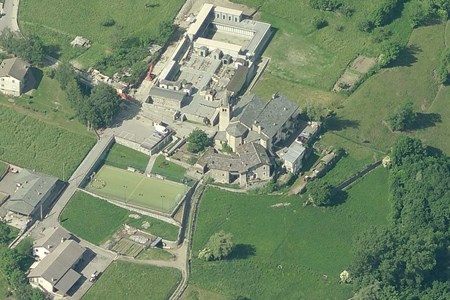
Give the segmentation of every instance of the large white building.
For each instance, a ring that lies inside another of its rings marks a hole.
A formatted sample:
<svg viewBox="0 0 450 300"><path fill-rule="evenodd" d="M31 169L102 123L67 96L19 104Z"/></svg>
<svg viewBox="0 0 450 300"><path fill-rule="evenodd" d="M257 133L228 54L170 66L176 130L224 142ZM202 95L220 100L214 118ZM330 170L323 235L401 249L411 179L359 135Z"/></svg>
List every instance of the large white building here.
<svg viewBox="0 0 450 300"><path fill-rule="evenodd" d="M13 96L19 96L22 94L27 81L27 77L30 65L18 57L14 58L8 59L3 60L0 66L0 91L1 93Z"/></svg>

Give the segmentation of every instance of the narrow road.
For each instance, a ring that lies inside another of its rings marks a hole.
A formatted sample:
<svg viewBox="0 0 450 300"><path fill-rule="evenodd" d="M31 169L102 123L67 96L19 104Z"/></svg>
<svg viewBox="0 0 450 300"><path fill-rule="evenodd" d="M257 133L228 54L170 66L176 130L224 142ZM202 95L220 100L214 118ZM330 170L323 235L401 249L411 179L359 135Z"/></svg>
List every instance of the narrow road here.
<svg viewBox="0 0 450 300"><path fill-rule="evenodd" d="M3 14L0 18L0 32L7 28L11 29L11 31L15 31L18 32L19 30L17 19L18 15L19 0L5 0L3 12Z"/></svg>
<svg viewBox="0 0 450 300"><path fill-rule="evenodd" d="M104 151L106 147L110 144L113 138L113 135L103 135L101 138L94 146L76 170L71 177L68 182L68 186L57 201L46 218L38 224L37 223L35 230L41 231L43 227L50 227L59 226L59 217L61 213L71 198L74 194L81 183L83 179L91 169L96 162Z"/></svg>

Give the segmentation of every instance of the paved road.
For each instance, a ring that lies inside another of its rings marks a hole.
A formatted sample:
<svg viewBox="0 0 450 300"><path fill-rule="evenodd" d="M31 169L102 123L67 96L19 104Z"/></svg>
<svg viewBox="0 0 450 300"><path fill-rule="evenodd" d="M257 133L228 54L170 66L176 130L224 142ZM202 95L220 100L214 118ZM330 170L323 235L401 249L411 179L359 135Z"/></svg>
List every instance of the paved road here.
<svg viewBox="0 0 450 300"><path fill-rule="evenodd" d="M19 29L17 21L18 10L19 4L19 0L5 0L3 16L0 17L0 32L7 28L9 28L13 31L19 31Z"/></svg>

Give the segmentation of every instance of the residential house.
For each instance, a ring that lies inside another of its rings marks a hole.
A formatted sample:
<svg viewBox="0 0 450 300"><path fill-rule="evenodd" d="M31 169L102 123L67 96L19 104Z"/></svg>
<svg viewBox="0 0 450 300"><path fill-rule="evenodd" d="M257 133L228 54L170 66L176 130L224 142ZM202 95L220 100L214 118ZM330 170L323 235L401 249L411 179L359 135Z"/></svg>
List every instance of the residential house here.
<svg viewBox="0 0 450 300"><path fill-rule="evenodd" d="M60 296L64 296L68 295L70 290L82 276L74 269L83 258L86 249L73 240L65 240L57 246L55 250L44 257L30 272L27 276L31 285L52 294Z"/></svg>
<svg viewBox="0 0 450 300"><path fill-rule="evenodd" d="M33 257L38 261L40 261L46 257L50 253L54 251L58 246L60 244L67 240L71 239L73 237L67 231L60 227L52 227L46 229L43 233L44 237L40 238L33 242Z"/></svg>
<svg viewBox="0 0 450 300"><path fill-rule="evenodd" d="M15 96L19 96L23 93L25 85L26 85L29 71L30 65L21 59L17 57L14 58L6 59L1 62L0 67L0 92L8 95Z"/></svg>

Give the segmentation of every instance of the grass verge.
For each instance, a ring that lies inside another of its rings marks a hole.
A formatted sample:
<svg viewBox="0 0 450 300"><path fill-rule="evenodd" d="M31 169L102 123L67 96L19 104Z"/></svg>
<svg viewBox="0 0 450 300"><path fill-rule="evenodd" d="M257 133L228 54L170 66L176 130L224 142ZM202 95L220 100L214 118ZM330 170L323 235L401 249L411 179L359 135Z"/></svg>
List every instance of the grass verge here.
<svg viewBox="0 0 450 300"><path fill-rule="evenodd" d="M149 156L137 151L119 144L115 143L110 149L105 159L105 164L119 168L123 169L127 169L128 167L132 167L136 169L144 172L147 166L149 160Z"/></svg>
<svg viewBox="0 0 450 300"><path fill-rule="evenodd" d="M159 155L156 159L153 167L151 171L152 173L157 174L163 176L168 179L177 182L183 182L186 173L186 169L174 163L167 160L164 155Z"/></svg>

